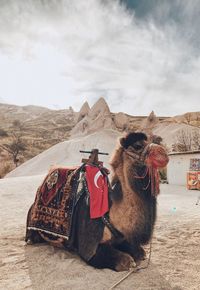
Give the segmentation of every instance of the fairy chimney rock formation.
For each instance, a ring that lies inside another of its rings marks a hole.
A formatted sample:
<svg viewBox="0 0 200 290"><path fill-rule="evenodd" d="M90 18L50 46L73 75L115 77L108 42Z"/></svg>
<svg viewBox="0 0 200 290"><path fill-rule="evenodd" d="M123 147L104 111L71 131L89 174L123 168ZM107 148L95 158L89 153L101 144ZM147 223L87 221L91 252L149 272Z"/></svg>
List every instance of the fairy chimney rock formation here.
<svg viewBox="0 0 200 290"><path fill-rule="evenodd" d="M114 117L114 122L116 126L118 129L123 131L128 127L129 121L128 116L125 114L121 112L117 113L116 113Z"/></svg>
<svg viewBox="0 0 200 290"><path fill-rule="evenodd" d="M155 126L156 125L160 122L159 121L154 112L153 110L148 117L144 120L141 126L142 130L148 134L152 133L152 130Z"/></svg>
<svg viewBox="0 0 200 290"><path fill-rule="evenodd" d="M94 119L101 115L101 116L104 115L110 114L110 110L108 106L108 105L103 97L101 97L92 107L89 113L89 116L93 119Z"/></svg>
<svg viewBox="0 0 200 290"><path fill-rule="evenodd" d="M81 108L78 114L77 119L77 123L81 121L85 116L87 116L90 110L90 108L88 103L87 101L85 102L84 103Z"/></svg>
<svg viewBox="0 0 200 290"><path fill-rule="evenodd" d="M78 123L76 125L73 129L71 133L73 135L86 135L93 132L103 129L114 129L116 128L112 119L111 113L107 103L106 103L105 99L101 97L92 107L89 111L87 105L83 106L84 108L82 115L79 113ZM83 112L85 115L83 116Z"/></svg>

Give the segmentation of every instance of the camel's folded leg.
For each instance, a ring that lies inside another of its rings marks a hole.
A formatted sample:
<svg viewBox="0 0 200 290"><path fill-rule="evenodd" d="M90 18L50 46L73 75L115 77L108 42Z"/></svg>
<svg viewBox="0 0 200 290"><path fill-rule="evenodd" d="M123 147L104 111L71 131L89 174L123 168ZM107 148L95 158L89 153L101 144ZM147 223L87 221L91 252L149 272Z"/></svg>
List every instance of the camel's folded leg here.
<svg viewBox="0 0 200 290"><path fill-rule="evenodd" d="M46 241L42 238L42 237L38 231L34 230L27 230L26 233L25 241L29 244L42 243Z"/></svg>
<svg viewBox="0 0 200 290"><path fill-rule="evenodd" d="M114 245L113 246L120 251L127 253L133 257L136 262L138 262L146 258L146 254L144 250L139 244L135 243L133 247L130 243L126 242L128 241L123 241L122 243Z"/></svg>
<svg viewBox="0 0 200 290"><path fill-rule="evenodd" d="M97 268L109 268L113 270L120 271L125 271L136 266L134 259L128 254L122 252L112 247L111 245L107 244L100 244L98 247L96 254L88 261L89 264Z"/></svg>

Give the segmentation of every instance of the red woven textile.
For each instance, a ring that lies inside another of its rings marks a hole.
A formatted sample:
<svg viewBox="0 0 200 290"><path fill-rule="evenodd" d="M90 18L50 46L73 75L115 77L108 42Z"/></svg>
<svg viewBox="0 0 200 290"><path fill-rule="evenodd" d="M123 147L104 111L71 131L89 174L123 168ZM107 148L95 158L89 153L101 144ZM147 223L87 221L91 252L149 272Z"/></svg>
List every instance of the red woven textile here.
<svg viewBox="0 0 200 290"><path fill-rule="evenodd" d="M41 200L43 203L43 205L47 206L52 200L56 195L58 191L61 187L66 181L68 170L67 168L63 169L62 168L60 169L56 169L47 175L40 189L41 195Z"/></svg>
<svg viewBox="0 0 200 290"><path fill-rule="evenodd" d="M147 158L147 163L155 168L162 168L166 166L169 160L167 153L164 147L161 146L156 144L151 144L150 147L150 151Z"/></svg>
<svg viewBox="0 0 200 290"><path fill-rule="evenodd" d="M162 168L166 166L169 160L167 153L164 147L161 146L156 144L151 144L150 147L150 151L146 160L146 163L149 168L149 170L151 178L151 190L152 194L156 196L158 195L160 191L159 184L159 177L158 168Z"/></svg>
<svg viewBox="0 0 200 290"><path fill-rule="evenodd" d="M109 210L108 201L108 189L107 178L106 176L102 174L98 167L94 166L86 165L86 178L87 182L88 190L90 194L90 217L91 219L98 218L104 215Z"/></svg>

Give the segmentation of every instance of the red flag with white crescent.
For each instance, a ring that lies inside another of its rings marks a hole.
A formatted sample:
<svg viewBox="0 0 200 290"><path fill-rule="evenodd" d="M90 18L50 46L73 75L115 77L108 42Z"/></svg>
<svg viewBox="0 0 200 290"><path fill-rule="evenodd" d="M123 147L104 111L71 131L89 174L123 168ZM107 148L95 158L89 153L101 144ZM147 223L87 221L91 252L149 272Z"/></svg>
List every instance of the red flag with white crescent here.
<svg viewBox="0 0 200 290"><path fill-rule="evenodd" d="M90 194L90 218L98 218L104 215L109 210L108 201L108 187L107 178L106 176L102 174L98 167L94 166L86 165L86 178L87 182L88 190Z"/></svg>

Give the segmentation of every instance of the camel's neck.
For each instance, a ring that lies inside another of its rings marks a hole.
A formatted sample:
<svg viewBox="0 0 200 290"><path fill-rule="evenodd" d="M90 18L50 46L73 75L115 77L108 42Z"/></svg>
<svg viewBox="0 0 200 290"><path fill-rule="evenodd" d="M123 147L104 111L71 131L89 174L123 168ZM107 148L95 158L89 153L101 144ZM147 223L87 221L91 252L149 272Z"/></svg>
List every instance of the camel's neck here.
<svg viewBox="0 0 200 290"><path fill-rule="evenodd" d="M115 167L114 176L114 182L111 183L117 183L117 181L120 185L120 189L122 190L117 190L121 192L121 198L123 194L123 200L129 200L134 199L134 200L138 198L140 199L142 198L147 199L151 198L151 181L149 172L148 167L144 164L138 164L134 167L133 164L127 163L123 163L116 168ZM118 191L118 194L116 189L116 191L116 195L120 195Z"/></svg>
<svg viewBox="0 0 200 290"><path fill-rule="evenodd" d="M138 192L133 189L133 182L130 183L127 176L125 170L124 172L123 167L118 167L115 172L115 177L118 182L116 183L116 187L113 193L112 204L110 211L110 217L111 221L115 227L125 235L128 240L132 236L133 230L139 226L137 225L144 225L146 219L148 219L147 215L149 214L149 210L152 205L151 196L147 191L147 198L143 192Z"/></svg>

